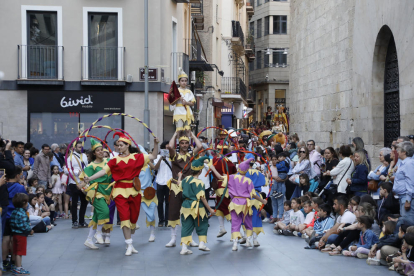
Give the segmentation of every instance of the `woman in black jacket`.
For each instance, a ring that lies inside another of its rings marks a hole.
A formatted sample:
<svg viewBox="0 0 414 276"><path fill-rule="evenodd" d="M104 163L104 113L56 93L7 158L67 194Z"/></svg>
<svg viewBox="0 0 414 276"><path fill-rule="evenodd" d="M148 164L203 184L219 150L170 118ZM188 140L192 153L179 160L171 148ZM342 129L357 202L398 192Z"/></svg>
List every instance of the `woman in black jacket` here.
<svg viewBox="0 0 414 276"><path fill-rule="evenodd" d="M4 169L7 176L7 172L14 172L15 170L15 165L12 153L10 149L11 147L11 142L9 139L8 141L2 140L2 141L5 145L5 149L3 153L0 152L0 169ZM7 206L9 205L8 192L7 185L1 185L0 188L0 205L2 209L1 219L2 225L2 233L4 233L4 229L6 220L7 210Z"/></svg>

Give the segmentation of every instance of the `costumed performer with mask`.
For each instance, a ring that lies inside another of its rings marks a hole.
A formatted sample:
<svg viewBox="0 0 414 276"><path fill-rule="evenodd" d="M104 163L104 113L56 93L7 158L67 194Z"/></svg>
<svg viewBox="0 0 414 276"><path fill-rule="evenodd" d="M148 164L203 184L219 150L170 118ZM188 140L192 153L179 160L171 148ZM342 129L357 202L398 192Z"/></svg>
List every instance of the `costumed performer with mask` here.
<svg viewBox="0 0 414 276"><path fill-rule="evenodd" d="M182 172L184 178L191 175L191 164L187 165L192 157L197 155L202 148L202 144L196 136L191 131L190 133L196 146L192 153L189 153L190 139L184 135L184 131L180 131L175 133L166 147L169 151L172 170L172 178L166 183L170 190L169 200L168 221L168 226L171 226L171 238L170 242L166 244L166 247L176 247L176 226L180 224L180 211L182 204L182 186L177 182L178 178L178 173ZM179 152L176 152L175 143L177 137L179 137ZM189 246L195 247L199 245L192 240Z"/></svg>
<svg viewBox="0 0 414 276"><path fill-rule="evenodd" d="M93 216L88 226L90 228L88 237L84 244L87 247L91 249L100 249L93 243L92 238L95 237L98 244L110 245L110 232L113 228L112 221L110 224L110 209L108 205L110 204L114 205L113 201L110 200L110 196L112 188L107 189L112 181L112 176L105 173L104 175L94 180L89 182L90 186L85 189L86 195L86 199L91 203L94 208ZM79 177L82 182L86 176L91 176L103 170L109 159L104 158L104 152L102 144L92 138L90 140L92 153L89 155L92 161L84 170ZM113 219L113 212L112 217Z"/></svg>
<svg viewBox="0 0 414 276"><path fill-rule="evenodd" d="M199 238L199 250L206 251L211 251L206 245L207 241L208 221L208 217L205 207L211 214L215 213L208 204L205 194L205 187L202 180L198 179L204 167L204 160L208 159L208 157L200 157L199 159L195 160L191 163L191 176L188 176L181 181L182 175L180 171L178 181L182 188L182 197L183 201L181 209L181 220L182 224L181 235L181 243L182 249L180 253L182 255L187 255L192 254L192 251L188 249L188 245L190 245L192 241L192 235L194 228ZM215 168L211 166L213 170Z"/></svg>
<svg viewBox="0 0 414 276"><path fill-rule="evenodd" d="M131 235L135 233L136 224L138 219L140 209L141 199L139 179L138 177L143 167L147 165L152 160L156 159L158 152L158 138L154 139L154 149L151 155L145 155L141 153L129 154L132 148L130 139L120 132L116 132L114 136L119 136L118 143L119 155L112 159L105 165L103 170L90 177L85 177L83 181L89 182L99 178L107 174L112 174L114 181L109 187L113 185L112 197L114 200L121 219L121 226L127 246L125 255L129 256L133 253L138 253L138 251L133 247ZM135 184L133 178L137 178Z"/></svg>

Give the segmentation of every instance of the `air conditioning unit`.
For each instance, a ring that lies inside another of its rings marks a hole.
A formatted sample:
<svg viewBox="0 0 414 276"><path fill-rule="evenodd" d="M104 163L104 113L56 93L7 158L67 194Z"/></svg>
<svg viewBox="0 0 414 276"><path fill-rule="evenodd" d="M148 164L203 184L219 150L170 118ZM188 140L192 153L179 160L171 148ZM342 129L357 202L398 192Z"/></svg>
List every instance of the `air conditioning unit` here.
<svg viewBox="0 0 414 276"><path fill-rule="evenodd" d="M131 74L128 74L127 77L126 82L128 83L132 83L133 82L133 78Z"/></svg>

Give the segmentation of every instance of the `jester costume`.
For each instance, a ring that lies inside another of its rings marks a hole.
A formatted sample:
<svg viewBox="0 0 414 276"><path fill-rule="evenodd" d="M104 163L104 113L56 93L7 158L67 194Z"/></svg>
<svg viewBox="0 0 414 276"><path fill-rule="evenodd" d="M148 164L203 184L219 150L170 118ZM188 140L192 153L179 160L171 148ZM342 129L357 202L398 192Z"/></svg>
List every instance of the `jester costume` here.
<svg viewBox="0 0 414 276"><path fill-rule="evenodd" d="M141 183L141 188L140 192L142 200L141 204L141 208L145 211L146 217L146 225L151 228L151 234L150 241L154 241L155 237L155 210L158 204L158 200L157 195L151 199L146 199L144 195L144 190L149 187L153 187L152 178L153 177L149 165L147 165L142 168L139 178ZM143 147L139 145L140 151L144 154L148 154Z"/></svg>
<svg viewBox="0 0 414 276"><path fill-rule="evenodd" d="M114 202L110 200L111 188L108 189L108 185L112 182L112 175L105 175L90 183L89 187L85 189L86 194L86 198L94 207L94 211L92 219L88 225L91 229L88 239L85 243L86 246L93 249L98 249L94 246L91 246L91 239L98 228L98 231L96 237L98 243L102 244L104 243L108 245L110 244L109 233L102 233L102 229L112 231L113 229ZM86 167L79 177L82 182L85 176L91 176L100 171L104 168L108 161L107 159L103 159L101 163L92 162ZM91 138L92 151L94 152L97 148L102 147L102 144ZM110 218L112 212L112 221ZM107 205L110 204L110 207Z"/></svg>
<svg viewBox="0 0 414 276"><path fill-rule="evenodd" d="M148 155L141 154L135 153L137 154L130 154L124 157L118 156L108 161L104 168L107 174L112 174L114 181L114 185L112 193L112 197L114 200L121 219L121 228L126 227L135 230L140 210L141 200L141 193L135 189L133 181L135 177L138 177L142 168L147 166L150 161ZM131 141L121 133L115 133L115 135L119 135L120 137L118 141L121 141L131 145Z"/></svg>
<svg viewBox="0 0 414 276"><path fill-rule="evenodd" d="M229 209L228 209L230 202L229 194L226 190L227 181L220 180L213 174L212 186L215 191L216 197L216 205L221 201L221 203L216 211L216 215L219 217L226 218L229 222L231 219ZM237 173L237 170L235 166L229 159L225 157L219 161L220 158L214 156L213 162L215 168L220 175L225 175L229 174L229 175ZM222 140L216 149L222 149L224 146L224 149L228 149L228 146L226 145L223 146L223 142ZM222 201L220 200L224 197ZM227 167L226 165L227 162Z"/></svg>
<svg viewBox="0 0 414 276"><path fill-rule="evenodd" d="M253 234L255 238L258 235L262 232L264 233L262 225L261 215L259 213L260 208L261 210L262 203L260 202L256 199L252 199L251 203L253 212L252 218ZM266 177L259 171L255 169L249 169L245 176L246 177L252 180L255 190L256 195L260 197L261 197L260 193L262 189L261 188L262 186L266 186L267 184Z"/></svg>
<svg viewBox="0 0 414 276"><path fill-rule="evenodd" d="M232 234L231 236L233 240L234 244L233 249L235 252L237 249L237 240L242 238L240 233L240 229L243 223L245 224L247 237L249 240L253 233L252 218L253 213L251 199L256 194L252 180L244 175L248 172L249 166L250 161L254 159L251 158L241 163L238 170L241 174L234 174L230 176L228 183L228 188L229 194L231 198L231 202L229 206L229 210L231 215Z"/></svg>

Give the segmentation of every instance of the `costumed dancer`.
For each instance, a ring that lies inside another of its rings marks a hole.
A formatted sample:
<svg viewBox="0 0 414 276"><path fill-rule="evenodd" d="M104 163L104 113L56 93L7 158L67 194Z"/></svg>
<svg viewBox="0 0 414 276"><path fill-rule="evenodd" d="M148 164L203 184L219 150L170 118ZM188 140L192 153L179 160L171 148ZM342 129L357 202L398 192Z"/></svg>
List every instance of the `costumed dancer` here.
<svg viewBox="0 0 414 276"><path fill-rule="evenodd" d="M156 195L153 185L152 181L153 175L152 176L150 165L142 167L139 177L141 184L141 188L140 192L142 201L141 202L141 208L145 211L146 217L146 225L151 229L150 235L149 242L155 242L155 211L158 205L158 198L154 195ZM145 155L148 154L143 147L140 144L139 146L140 151Z"/></svg>
<svg viewBox="0 0 414 276"><path fill-rule="evenodd" d="M253 235L253 245L256 247L260 246L260 245L257 239L259 234L264 231L262 225L261 215L259 213L260 208L261 210L262 202L254 198L251 202L253 213L252 217ZM252 180L254 186L255 192L258 197L262 198L260 192L262 191L261 187L267 185L266 177L262 173L256 169L253 169L252 167L254 163L254 158L250 158L253 159L250 163L250 167L247 172L245 176ZM243 235L243 241L245 238ZM251 155L253 154L249 154L249 156Z"/></svg>
<svg viewBox="0 0 414 276"><path fill-rule="evenodd" d="M176 132L183 130L186 131L191 131L191 124L194 120L193 112L192 112L191 108L196 102L195 98L191 90L187 89L188 75L179 67L179 73L178 77L179 85L178 92L175 82L172 83L169 94L170 109L174 112L173 115L173 122L176 126Z"/></svg>
<svg viewBox="0 0 414 276"><path fill-rule="evenodd" d="M276 112L274 114L274 121L278 121L282 123L284 126L286 131L288 132L289 130L289 125L286 114L284 113L285 107L282 105L278 105L277 108Z"/></svg>
<svg viewBox="0 0 414 276"><path fill-rule="evenodd" d="M101 177L91 181L89 187L85 188L86 195L86 199L91 203L94 208L93 216L88 226L90 228L88 237L84 244L87 247L91 249L100 249L93 243L92 238L95 237L98 244L110 245L110 231L113 230L113 224L109 224L110 220L110 210L108 206L111 200L110 201L111 188L107 189L112 181L112 176L106 174ZM102 144L92 138L90 139L92 152L90 156L92 161L79 176L80 180L83 181L86 176L91 176L102 170L109 160L104 158L104 152Z"/></svg>
<svg viewBox="0 0 414 276"><path fill-rule="evenodd" d="M133 247L131 235L135 233L136 225L139 215L141 200L141 195L139 191L141 187L138 177L143 167L148 165L149 161L155 159L158 153L158 139L154 139L154 149L151 155L145 155L141 153L129 154L132 148L130 139L120 132L115 132L114 137L118 135L119 137L118 141L119 155L108 161L103 170L90 177L84 177L84 182L89 182L99 178L107 174L112 174L114 182L109 185L107 189L113 185L112 197L114 200L121 219L121 228L124 234L125 242L127 246L125 255L129 256L133 253L138 253L138 251Z"/></svg>
<svg viewBox="0 0 414 276"><path fill-rule="evenodd" d="M232 236L233 244L232 251L238 251L238 240L242 238L240 231L240 229L243 222L246 228L247 240L245 246L250 247L252 246L251 239L253 233L252 218L253 212L251 202L250 200L253 198L259 201L263 204L267 204L267 201L256 195L256 194L252 180L245 176L249 169L250 163L254 158L250 158L239 164L238 170L239 174L235 174L231 175L228 184L228 188L231 201L229 208L231 214Z"/></svg>
<svg viewBox="0 0 414 276"><path fill-rule="evenodd" d="M199 159L195 160L191 163L191 176L188 176L181 181L182 173L179 173L178 183L182 186L182 195L183 203L180 211L181 215L182 228L181 231L181 243L182 249L180 253L182 255L192 254L192 251L188 249L188 245L190 245L192 241L192 235L194 228L199 238L199 250L206 251L211 251L206 245L207 241L208 221L208 217L205 207L212 215L215 211L211 209L206 199L205 192L205 187L203 181L198 178L202 172L204 167L204 160L208 159L208 157L200 157Z"/></svg>
<svg viewBox="0 0 414 276"><path fill-rule="evenodd" d="M184 178L191 175L191 166L189 165L184 169L185 166L189 163L192 156L197 154L202 148L202 144L195 135L191 131L190 133L197 147L189 154L190 139L181 132L179 133L183 136L179 136L179 152L176 152L175 147L175 143L178 133L176 132L171 139L167 147L169 151L172 169L172 178L166 183L170 190L168 217L168 226L171 226L171 238L170 242L166 244L166 247L176 247L176 231L177 225L180 225L180 211L182 204L182 186L177 182L178 178L178 174L181 170ZM195 247L199 245L191 240L190 246Z"/></svg>
<svg viewBox="0 0 414 276"><path fill-rule="evenodd" d="M224 226L224 217L229 221L231 220L231 217L229 209L230 199L228 190L226 190L227 180L227 176L224 181L213 174L213 179L211 183L211 187L215 190L216 198L216 206L221 202L221 203L216 210L216 216L218 217L220 228L217 238L224 236L227 232ZM237 173L236 167L227 157L223 157L218 163L217 161L221 158L218 156L213 158L214 167L218 172L221 175L233 174ZM217 149L223 149L223 154L226 155L229 151L228 146L224 144L224 141L219 141L221 142L217 145ZM226 163L227 167L228 171L226 171Z"/></svg>

